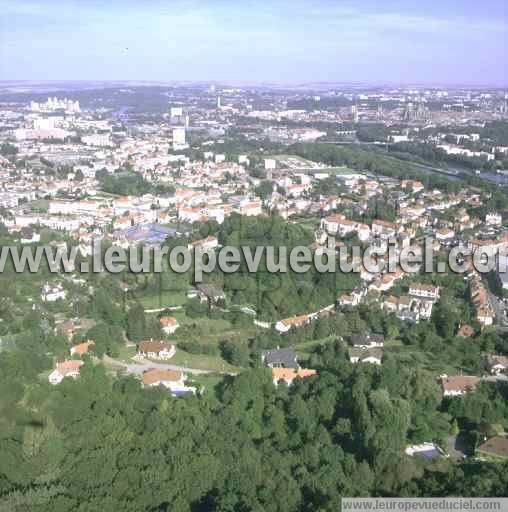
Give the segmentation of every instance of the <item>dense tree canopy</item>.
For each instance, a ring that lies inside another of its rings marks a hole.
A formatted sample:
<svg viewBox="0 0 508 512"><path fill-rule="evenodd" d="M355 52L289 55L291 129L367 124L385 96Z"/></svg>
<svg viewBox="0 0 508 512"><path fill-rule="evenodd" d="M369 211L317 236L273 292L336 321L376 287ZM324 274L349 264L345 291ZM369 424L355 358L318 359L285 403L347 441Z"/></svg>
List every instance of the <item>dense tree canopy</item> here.
<svg viewBox="0 0 508 512"><path fill-rule="evenodd" d="M478 412L474 395L444 412L438 412L439 393L432 379L409 367L400 372L389 360L382 368L351 366L340 343L332 343L317 350L313 359L320 376L296 383L289 389L282 385L275 389L267 369L252 369L224 381L214 394L175 400L159 389L143 390L131 377L112 381L101 366L87 362L79 379L52 387L36 378L43 362L14 351L0 355L1 400L0 509L12 511L112 511L269 510L274 511L309 510L338 510L341 496L370 495L441 495L453 492L463 496L504 495L507 483L507 466L472 463L455 467L446 460L428 463L402 455L408 438L414 441L445 438L450 427L450 414L481 421L484 417L491 420L507 413Z"/></svg>

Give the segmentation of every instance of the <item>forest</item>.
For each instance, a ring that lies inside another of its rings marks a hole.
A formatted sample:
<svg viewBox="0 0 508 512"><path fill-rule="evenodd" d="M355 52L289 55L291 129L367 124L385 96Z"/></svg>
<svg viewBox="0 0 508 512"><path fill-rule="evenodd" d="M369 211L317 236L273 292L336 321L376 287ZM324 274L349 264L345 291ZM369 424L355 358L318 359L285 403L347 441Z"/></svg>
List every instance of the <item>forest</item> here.
<svg viewBox="0 0 508 512"><path fill-rule="evenodd" d="M42 355L16 350L0 354L1 417L0 442L0 510L12 512L31 511L232 511L245 510L274 511L339 510L340 496L444 496L506 496L508 465L475 461L456 464L444 458L429 462L402 454L407 442L447 438L452 418L478 426L484 421L507 421L506 389L480 390L472 396L442 404L438 384L423 370L411 365L401 366L389 359L380 367L349 364L343 344L337 341L317 348L309 361L318 371L318 376L287 386L274 387L268 371L255 363L238 376L225 378L212 393L176 400L160 389L143 389L131 376L113 380L100 364L86 363L79 379L53 387L37 378L44 364ZM486 392L491 394L488 407L483 407Z"/></svg>
<svg viewBox="0 0 508 512"><path fill-rule="evenodd" d="M429 461L403 454L408 443L432 441L446 448L450 436L463 438L467 454L471 456L485 434L508 427L507 384L483 384L467 396L443 399L437 376L447 369L468 374L481 374L483 352L508 353L508 338L486 329L482 334L472 320L465 281L452 274L421 276L444 289L431 321L414 325L403 323L370 304L322 318L283 337L272 329L221 341L216 347L202 342L200 332L189 323L176 338L179 350L204 354L219 350L226 361L238 369L235 375L223 374L216 385L205 386L196 396L173 399L165 389L144 389L133 376L113 375L101 358L105 354L115 358L124 347L126 338L133 341L160 335L157 319L146 315L141 304L126 303L120 282L134 284L138 278L131 274L90 276L93 293L85 297L79 288L67 283L75 314L92 318L96 323L84 335L97 341L93 357L87 357L79 378L52 387L46 378L56 358L68 353L68 341L54 332L56 311L49 305L20 312L21 291L33 296L41 275L1 276L3 297L0 302L3 338L12 337L14 343L0 352L0 512L130 511L134 512L259 511L339 511L341 496L505 496L508 488L508 465L470 458L459 460L443 457ZM261 318L276 319L331 303L339 291L355 285L350 275L285 274L274 284L268 276L226 274L216 271L206 276L208 282L226 290L230 310L214 309L191 298L184 306L187 317L198 320L222 317L246 334L243 323L253 326L247 315L236 312L232 307L251 304L257 307ZM215 234L224 245L294 245L311 243L312 237L304 227L286 223L277 216L255 219L232 216L221 225L210 223L199 227L196 238ZM296 346L302 366L315 369L318 375L287 386L273 384L270 371L261 365L261 350L280 346ZM388 341L382 366L349 363L346 340L351 333L382 333ZM462 321L471 321L478 334L473 340L458 338L455 333ZM147 291L161 284L154 276L147 276ZM191 275L180 277L183 288L193 284ZM392 290L401 295L408 285L403 282ZM164 272L159 279L171 281L174 276ZM13 243L6 235L1 243ZM185 243L169 239L168 244Z"/></svg>

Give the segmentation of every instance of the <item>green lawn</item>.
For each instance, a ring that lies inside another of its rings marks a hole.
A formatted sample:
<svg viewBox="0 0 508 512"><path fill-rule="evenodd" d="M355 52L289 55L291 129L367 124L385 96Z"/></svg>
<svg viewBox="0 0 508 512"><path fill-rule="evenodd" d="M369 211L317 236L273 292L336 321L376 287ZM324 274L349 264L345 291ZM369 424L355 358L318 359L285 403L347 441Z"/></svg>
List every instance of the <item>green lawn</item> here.
<svg viewBox="0 0 508 512"><path fill-rule="evenodd" d="M173 291L169 292L163 292L159 295L160 294L151 295L147 295L140 298L139 301L145 309L153 309L184 305L187 300L185 292L181 291Z"/></svg>
<svg viewBox="0 0 508 512"><path fill-rule="evenodd" d="M32 211L35 211L43 213L47 213L47 212L49 208L49 200L43 199L39 199L28 203L28 205Z"/></svg>
<svg viewBox="0 0 508 512"><path fill-rule="evenodd" d="M277 155L269 157L274 159L280 163L284 165L288 165L291 163L297 162L303 167L312 167L316 165L316 163L299 156L293 155L283 154L281 155Z"/></svg>
<svg viewBox="0 0 508 512"><path fill-rule="evenodd" d="M307 359L312 351L318 346L328 343L334 340L336 336L328 336L328 337L316 340L310 340L300 343L295 346L296 351L299 358Z"/></svg>
<svg viewBox="0 0 508 512"><path fill-rule="evenodd" d="M385 354L392 354L397 360L399 364L418 366L435 374L436 375L446 374L451 375L463 373L469 373L458 365L454 365L444 362L441 355L422 350L413 346L387 344L385 347Z"/></svg>
<svg viewBox="0 0 508 512"><path fill-rule="evenodd" d="M181 326L190 325L196 324L206 332L211 334L225 331L230 330L232 326L230 322L221 318L213 319L206 317L191 318L187 316L183 310L178 310L180 311L175 311L171 314L177 319Z"/></svg>
<svg viewBox="0 0 508 512"><path fill-rule="evenodd" d="M258 329L253 325L252 327L240 328L235 327L227 320L220 318L211 318L205 317L191 318L186 315L184 311L176 311L171 313L178 321L181 326L187 328L184 330L178 329L174 334L169 336L169 339L176 341L194 339L200 343L218 344L222 341L231 340L245 340L255 335ZM192 325L196 325L194 330Z"/></svg>
<svg viewBox="0 0 508 512"><path fill-rule="evenodd" d="M117 359L124 362L132 362L131 359L136 353L136 347L133 346L121 345Z"/></svg>
<svg viewBox="0 0 508 512"><path fill-rule="evenodd" d="M191 354L177 348L176 354L167 363L196 369L211 370L217 372L228 372L237 373L241 369L231 365L225 361L219 356L212 356L200 354Z"/></svg>
<svg viewBox="0 0 508 512"><path fill-rule="evenodd" d="M214 392L217 385L224 380L225 376L217 373L212 373L214 374L194 375L190 376L188 380L195 386L199 389L202 389L206 393Z"/></svg>

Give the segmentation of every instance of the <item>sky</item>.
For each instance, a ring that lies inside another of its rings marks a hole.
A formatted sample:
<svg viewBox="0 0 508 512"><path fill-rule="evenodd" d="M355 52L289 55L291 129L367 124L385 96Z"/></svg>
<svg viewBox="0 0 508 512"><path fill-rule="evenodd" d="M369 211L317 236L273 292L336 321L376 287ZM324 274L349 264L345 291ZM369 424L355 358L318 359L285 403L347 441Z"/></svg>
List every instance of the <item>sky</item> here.
<svg viewBox="0 0 508 512"><path fill-rule="evenodd" d="M342 82L508 85L508 0L502 0L359 0L355 1L325 0L164 0L84 0L1 0L0 5L0 80L123 80L162 81L311 82L321 81Z"/></svg>

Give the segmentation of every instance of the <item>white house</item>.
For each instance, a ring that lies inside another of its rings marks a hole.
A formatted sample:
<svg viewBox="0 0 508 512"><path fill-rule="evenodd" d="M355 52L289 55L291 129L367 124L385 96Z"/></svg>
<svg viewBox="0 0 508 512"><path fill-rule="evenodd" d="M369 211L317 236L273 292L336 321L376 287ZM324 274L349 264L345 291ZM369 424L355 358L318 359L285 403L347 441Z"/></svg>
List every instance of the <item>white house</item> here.
<svg viewBox="0 0 508 512"><path fill-rule="evenodd" d="M275 159L270 158L266 158L265 160L264 158L264 166L266 170L272 170L276 168L277 163Z"/></svg>
<svg viewBox="0 0 508 512"><path fill-rule="evenodd" d="M382 360L383 356L383 350L380 348L365 349L361 348L350 348L349 353L350 363L367 363L372 364L381 365Z"/></svg>
<svg viewBox="0 0 508 512"><path fill-rule="evenodd" d="M384 336L379 334L364 334L354 335L350 336L350 341L355 349L365 349L382 348L384 345Z"/></svg>
<svg viewBox="0 0 508 512"><path fill-rule="evenodd" d="M53 285L46 283L43 287L41 293L41 300L45 302L54 302L58 300L62 300L66 298L67 292L60 283Z"/></svg>
<svg viewBox="0 0 508 512"><path fill-rule="evenodd" d="M371 231L373 236L378 236L386 239L395 237L398 231L398 225L387 221L377 219L372 222Z"/></svg>
<svg viewBox="0 0 508 512"><path fill-rule="evenodd" d="M451 229L445 227L436 231L436 239L441 242L444 243L449 242L453 240L455 236L455 232Z"/></svg>
<svg viewBox="0 0 508 512"><path fill-rule="evenodd" d="M487 357L487 362L488 368L491 374L495 375L499 375L505 373L507 373L508 369L508 357L501 355L491 355Z"/></svg>
<svg viewBox="0 0 508 512"><path fill-rule="evenodd" d="M189 244L188 245L188 250L191 251L198 248L204 251L207 250L211 250L217 248L219 245L217 237L209 236L204 239L195 241Z"/></svg>
<svg viewBox="0 0 508 512"><path fill-rule="evenodd" d="M154 369L150 369L143 373L142 380L145 387L163 386L170 389L172 395L177 396L191 393L195 395L196 389L195 387L186 386L185 382L187 377L183 372L156 368Z"/></svg>
<svg viewBox="0 0 508 512"><path fill-rule="evenodd" d="M155 341L151 340L149 341L143 341L139 344L138 349L138 355L149 358L154 359L161 359L165 360L169 359L175 355L176 351L176 347L172 344L166 343L159 341Z"/></svg>
<svg viewBox="0 0 508 512"><path fill-rule="evenodd" d="M409 294L413 296L422 298L431 299L435 301L439 299L439 291L440 291L439 287L428 284L413 283L409 287Z"/></svg>
<svg viewBox="0 0 508 512"><path fill-rule="evenodd" d="M275 329L280 333L284 333L288 332L292 328L298 328L303 326L309 323L310 319L309 315L304 314L304 315L295 316L278 321L275 325Z"/></svg>
<svg viewBox="0 0 508 512"><path fill-rule="evenodd" d="M502 224L502 217L499 213L493 212L492 213L488 213L486 216L485 221L488 225L497 226L501 226Z"/></svg>
<svg viewBox="0 0 508 512"><path fill-rule="evenodd" d="M178 329L179 325L179 324L176 318L169 316L164 316L159 319L159 321L160 325L163 332L168 335L168 334L172 334Z"/></svg>

